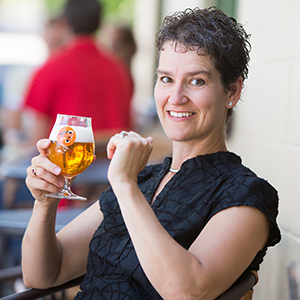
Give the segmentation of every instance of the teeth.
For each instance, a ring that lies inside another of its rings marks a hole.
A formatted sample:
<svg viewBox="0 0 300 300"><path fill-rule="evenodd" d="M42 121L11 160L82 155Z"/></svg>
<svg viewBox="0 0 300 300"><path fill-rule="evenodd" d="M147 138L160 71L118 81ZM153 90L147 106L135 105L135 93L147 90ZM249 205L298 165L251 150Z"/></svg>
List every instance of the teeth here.
<svg viewBox="0 0 300 300"><path fill-rule="evenodd" d="M170 111L170 115L173 117L179 118L184 117L188 117L192 116L192 113L185 112L181 113L177 113L177 112Z"/></svg>

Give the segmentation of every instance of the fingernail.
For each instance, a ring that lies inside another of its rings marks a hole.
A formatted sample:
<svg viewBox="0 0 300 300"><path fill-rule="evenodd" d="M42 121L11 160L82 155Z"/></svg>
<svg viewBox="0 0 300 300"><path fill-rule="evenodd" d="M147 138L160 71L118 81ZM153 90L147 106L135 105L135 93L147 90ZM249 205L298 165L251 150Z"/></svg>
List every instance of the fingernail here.
<svg viewBox="0 0 300 300"><path fill-rule="evenodd" d="M59 167L57 167L54 169L54 173L57 175L59 175L61 170Z"/></svg>
<svg viewBox="0 0 300 300"><path fill-rule="evenodd" d="M63 187L64 186L64 182L63 181L59 181L59 183L58 183L60 187Z"/></svg>

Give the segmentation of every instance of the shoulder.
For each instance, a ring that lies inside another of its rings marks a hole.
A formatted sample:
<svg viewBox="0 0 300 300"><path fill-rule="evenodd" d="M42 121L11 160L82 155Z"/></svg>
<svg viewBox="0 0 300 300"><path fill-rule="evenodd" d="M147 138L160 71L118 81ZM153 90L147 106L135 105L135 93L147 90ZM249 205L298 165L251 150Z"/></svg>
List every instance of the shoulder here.
<svg viewBox="0 0 300 300"><path fill-rule="evenodd" d="M277 190L266 180L257 176L253 171L241 164L234 170L229 173L223 191L222 195L217 201L214 207L213 214L225 209L232 207L248 206L259 210L267 217L271 225L270 228L271 233L268 243L270 245L276 244L280 239L280 231L276 221L278 214L279 199Z"/></svg>
<svg viewBox="0 0 300 300"><path fill-rule="evenodd" d="M63 64L66 60L65 59L65 55L62 53L60 53L56 55L53 55L53 57L48 58L42 65L38 67L34 75L36 77L48 77L52 74L56 76L57 76L59 70L61 70L62 62Z"/></svg>
<svg viewBox="0 0 300 300"><path fill-rule="evenodd" d="M227 193L230 197L232 202L238 202L247 204L255 202L254 203L259 206L271 206L277 210L278 204L278 193L276 189L266 180L256 175L253 171L241 164L229 173L226 182L225 188Z"/></svg>

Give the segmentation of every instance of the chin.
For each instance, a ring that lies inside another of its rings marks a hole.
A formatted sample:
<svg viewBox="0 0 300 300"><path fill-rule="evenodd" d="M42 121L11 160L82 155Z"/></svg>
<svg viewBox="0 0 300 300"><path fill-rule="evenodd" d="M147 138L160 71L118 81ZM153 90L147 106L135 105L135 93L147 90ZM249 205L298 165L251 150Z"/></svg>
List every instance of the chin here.
<svg viewBox="0 0 300 300"><path fill-rule="evenodd" d="M189 140L189 137L186 135L181 134L183 135L181 135L177 133L178 134L167 134L168 138L173 141L178 142L184 142Z"/></svg>

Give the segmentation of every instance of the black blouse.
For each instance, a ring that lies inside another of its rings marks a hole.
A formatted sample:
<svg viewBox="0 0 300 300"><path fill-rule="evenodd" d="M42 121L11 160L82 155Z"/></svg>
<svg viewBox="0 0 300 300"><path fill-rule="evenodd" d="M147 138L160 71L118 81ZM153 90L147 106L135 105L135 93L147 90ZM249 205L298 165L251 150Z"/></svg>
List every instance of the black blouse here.
<svg viewBox="0 0 300 300"><path fill-rule="evenodd" d="M183 163L180 170L165 186L152 205L152 209L163 226L174 239L185 248L189 248L206 224L216 213L229 207L245 205L254 207L262 211L270 219L270 236L265 248L259 252L246 270L258 270L268 247L274 245L280 241L280 232L276 222L278 211L278 198L276 190L266 181L258 177L250 170L241 164L241 158L231 152L220 152L192 158ZM104 219L95 233L91 241L87 267L87 274L81 286L82 291L74 299L131 299L135 300L154 299L162 299L145 276L137 257L121 214L117 200L111 188L100 196L100 204ZM146 167L139 175L138 179L139 187L150 204L158 185L163 177L168 171L171 164L171 158L166 158L164 163Z"/></svg>

